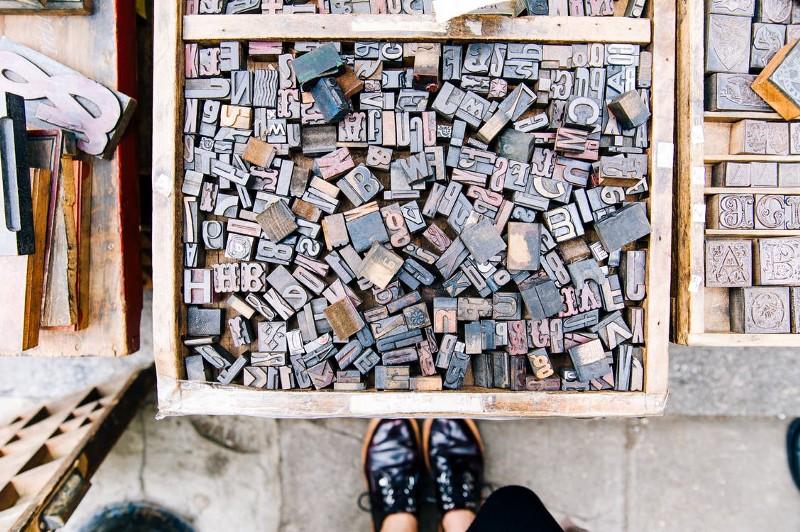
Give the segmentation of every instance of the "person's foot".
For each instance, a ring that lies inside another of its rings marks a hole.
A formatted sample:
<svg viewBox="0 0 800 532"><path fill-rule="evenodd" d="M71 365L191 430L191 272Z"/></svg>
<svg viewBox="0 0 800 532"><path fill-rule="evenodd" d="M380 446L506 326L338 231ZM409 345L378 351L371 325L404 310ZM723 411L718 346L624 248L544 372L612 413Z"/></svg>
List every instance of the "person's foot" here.
<svg viewBox="0 0 800 532"><path fill-rule="evenodd" d="M456 419L434 419L425 421L423 428L423 444L426 463L432 475L438 507L442 515L453 510L469 510L476 513L480 505L480 495L483 478L483 454L482 443L478 429L473 421Z"/></svg>
<svg viewBox="0 0 800 532"><path fill-rule="evenodd" d="M800 418L793 421L789 426L787 434L787 452L790 470L793 480L799 490L800 488Z"/></svg>
<svg viewBox="0 0 800 532"><path fill-rule="evenodd" d="M421 464L418 426L415 421L399 419L372 420L367 431L362 454L362 458L368 490L374 530L380 531L386 518L392 514L417 514L418 484Z"/></svg>

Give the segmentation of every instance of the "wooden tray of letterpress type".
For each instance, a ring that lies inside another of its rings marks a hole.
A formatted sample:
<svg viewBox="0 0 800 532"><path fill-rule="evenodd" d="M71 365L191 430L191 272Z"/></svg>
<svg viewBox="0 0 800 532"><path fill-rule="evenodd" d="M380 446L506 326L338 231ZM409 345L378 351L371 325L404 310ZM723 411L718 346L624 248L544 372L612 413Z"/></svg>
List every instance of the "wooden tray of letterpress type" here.
<svg viewBox="0 0 800 532"><path fill-rule="evenodd" d="M678 163L676 204L673 337L676 342L693 345L726 346L800 346L799 324L800 312L800 155L800 124L783 121L749 86L781 45L800 38L800 10L789 0L744 1L713 0L681 3L678 19L679 52Z"/></svg>
<svg viewBox="0 0 800 532"><path fill-rule="evenodd" d="M460 416L495 418L546 416L637 416L661 414L667 397L667 340L673 151L674 4L653 1L644 17L506 17L475 14L440 24L430 15L184 15L183 1L156 4L156 85L153 182L154 196L154 331L160 415L241 414L275 417Z"/></svg>

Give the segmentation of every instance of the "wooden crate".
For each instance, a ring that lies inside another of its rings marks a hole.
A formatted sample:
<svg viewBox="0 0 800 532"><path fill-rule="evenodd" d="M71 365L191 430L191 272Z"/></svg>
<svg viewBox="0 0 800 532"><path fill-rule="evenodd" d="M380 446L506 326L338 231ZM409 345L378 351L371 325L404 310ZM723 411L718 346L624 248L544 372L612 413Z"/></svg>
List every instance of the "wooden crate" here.
<svg viewBox="0 0 800 532"><path fill-rule="evenodd" d="M741 120L781 121L780 115L772 112L740 111L705 111L704 78L705 46L705 2L680 2L677 15L678 57L677 140L678 168L676 179L674 247L676 251L673 286L672 340L678 343L702 346L800 346L800 334L743 334L731 332L729 313L729 289L705 287L705 244L707 236L748 238L798 236L800 231L784 230L731 230L706 228L707 197L724 192L743 192L761 194L800 193L800 189L756 187L747 188L713 187L710 176L711 165L724 161L739 162L762 161L799 162L800 156L752 155L730 155L729 142L732 124Z"/></svg>
<svg viewBox="0 0 800 532"><path fill-rule="evenodd" d="M18 413L4 412L0 430L0 530L51 530L67 520L90 486L90 479L137 411L137 407L153 383L152 367L143 371L135 370L128 378L115 380Z"/></svg>
<svg viewBox="0 0 800 532"><path fill-rule="evenodd" d="M155 22L155 123L163 125L154 129L153 172L154 282L154 345L158 380L159 416L198 414L240 414L270 417L312 417L445 416L507 418L554 416L582 417L655 415L663 412L667 396L668 354L667 350L673 153L674 48L675 4L670 2L650 2L650 19L559 17L525 17L469 16L438 24L432 16L372 15L182 15L182 0L157 2ZM653 71L649 208L653 228L649 239L648 294L646 310L645 392L511 392L473 388L441 392L400 392L270 391L182 380L184 347L181 341L183 323L180 184L176 177L182 167L183 43L246 39L277 40L301 39L328 40L389 39L407 41L529 41L533 35L536 42L624 42L648 45L653 53Z"/></svg>

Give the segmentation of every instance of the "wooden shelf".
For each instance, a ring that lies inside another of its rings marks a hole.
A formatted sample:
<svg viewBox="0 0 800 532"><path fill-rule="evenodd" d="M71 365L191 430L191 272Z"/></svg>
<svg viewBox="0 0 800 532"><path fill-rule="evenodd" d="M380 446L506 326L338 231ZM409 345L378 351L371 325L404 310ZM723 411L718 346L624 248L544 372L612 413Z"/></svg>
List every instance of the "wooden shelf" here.
<svg viewBox="0 0 800 532"><path fill-rule="evenodd" d="M704 160L705 164L712 164L722 162L800 162L800 155L737 155L723 154L721 155L705 155Z"/></svg>
<svg viewBox="0 0 800 532"><path fill-rule="evenodd" d="M688 335L688 344L694 346L717 347L800 347L800 334L744 334L729 332L723 333L696 333Z"/></svg>
<svg viewBox="0 0 800 532"><path fill-rule="evenodd" d="M704 120L708 122L735 122L740 120L749 119L776 121L782 121L783 119L780 115L774 112L742 111L730 111L718 112L706 111L704 114Z"/></svg>
<svg viewBox="0 0 800 532"><path fill-rule="evenodd" d="M704 190L704 195L725 194L796 194L800 195L800 187L706 187Z"/></svg>
<svg viewBox="0 0 800 532"><path fill-rule="evenodd" d="M189 15L183 17L183 40L188 41L208 41L262 39L289 40L317 39L346 40L372 39L441 41L455 38L482 41L504 40L509 41L546 41L556 43L587 42L615 42L649 44L651 39L651 21L645 18L609 17L544 17L463 16L446 22L437 22L433 15L344 15L328 14L306 15Z"/></svg>
<svg viewBox="0 0 800 532"><path fill-rule="evenodd" d="M720 229L706 229L705 232L706 236L719 236L742 237L779 237L800 236L800 230L769 230L747 229L738 230Z"/></svg>

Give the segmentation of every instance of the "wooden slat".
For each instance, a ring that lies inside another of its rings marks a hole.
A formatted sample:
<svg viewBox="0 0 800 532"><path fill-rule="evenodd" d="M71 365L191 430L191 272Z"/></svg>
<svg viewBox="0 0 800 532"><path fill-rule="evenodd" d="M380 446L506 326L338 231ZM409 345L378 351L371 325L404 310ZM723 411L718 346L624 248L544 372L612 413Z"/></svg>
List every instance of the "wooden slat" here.
<svg viewBox="0 0 800 532"><path fill-rule="evenodd" d="M706 229L705 234L708 236L719 236L742 237L789 237L800 236L800 230L770 230L766 229L762 230L756 229Z"/></svg>
<svg viewBox="0 0 800 532"><path fill-rule="evenodd" d="M674 256L674 288L673 339L680 343L686 343L690 334L704 331L704 304L702 290L689 289L701 282L704 265L703 233L705 220L695 220L692 216L693 206L705 207L703 192L705 181L705 170L703 165L704 141L703 115L704 103L704 44L703 40L704 12L704 2L678 2L677 46L678 50L676 65L677 69L677 123L678 131L677 140L678 170L675 175L676 183L676 193L674 200L675 245L678 251Z"/></svg>
<svg viewBox="0 0 800 532"><path fill-rule="evenodd" d="M532 40L558 43L581 42L620 42L648 44L651 38L650 20L621 17L537 17L465 16L440 24L430 15L253 15L185 15L183 22L183 38L187 41L206 41L260 39L291 40L316 39L325 40L349 39L426 40L430 41L451 40L502 40L511 41Z"/></svg>
<svg viewBox="0 0 800 532"><path fill-rule="evenodd" d="M702 333L689 335L688 339L688 343L693 346L720 347L800 347L800 334L749 334L727 333Z"/></svg>
<svg viewBox="0 0 800 532"><path fill-rule="evenodd" d="M743 194L800 194L800 187L707 187L703 190L705 195L724 194L732 194L736 193Z"/></svg>
<svg viewBox="0 0 800 532"><path fill-rule="evenodd" d="M181 11L183 2L175 1L159 1L154 4L154 86L160 88L154 91L153 108L153 123L162 125L153 129L152 187L153 191L153 226L157 237L152 240L153 266L153 322L155 326L154 353L159 376L177 379L181 373L181 351L179 317L179 302L183 301L180 292L182 281L179 274L181 260L178 255L179 243L179 200L180 188L176 183L176 170L180 153L177 148L183 145L179 134L182 130L179 124L180 114L177 103L182 101L183 85L183 54L179 53Z"/></svg>
<svg viewBox="0 0 800 532"><path fill-rule="evenodd" d="M703 159L706 164L712 164L720 162L800 162L800 155L742 155L720 154L714 155L706 155Z"/></svg>
<svg viewBox="0 0 800 532"><path fill-rule="evenodd" d="M657 415L662 413L666 402L666 393L660 394L620 392L506 392L494 389L490 392L464 391L442 392L392 392L386 391L344 392L322 391L274 391L258 390L241 386L224 386L208 383L180 381L171 400L159 401L159 416L188 415L228 415L236 413L265 417L287 418L360 417L400 416L405 417L465 417L494 419L544 417L593 417Z"/></svg>
<svg viewBox="0 0 800 532"><path fill-rule="evenodd" d="M706 122L736 122L745 119L749 119L775 121L783 121L782 117L776 113L772 112L744 111L705 111L704 116Z"/></svg>
<svg viewBox="0 0 800 532"><path fill-rule="evenodd" d="M673 36L675 25L675 2L650 2L650 8L654 32L651 105L652 111L649 167L650 183L650 193L649 204L651 227L648 250L647 273L647 298L645 302L645 333L646 343L644 369L645 373L645 390L648 395L661 396L668 392L668 346L670 306L670 279L672 220L672 191L674 163L675 65L675 45Z"/></svg>

